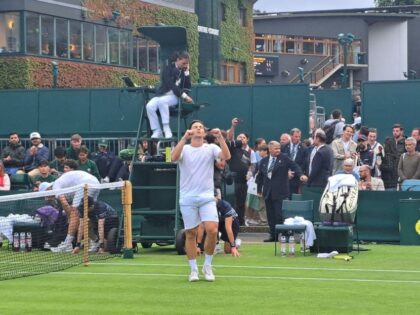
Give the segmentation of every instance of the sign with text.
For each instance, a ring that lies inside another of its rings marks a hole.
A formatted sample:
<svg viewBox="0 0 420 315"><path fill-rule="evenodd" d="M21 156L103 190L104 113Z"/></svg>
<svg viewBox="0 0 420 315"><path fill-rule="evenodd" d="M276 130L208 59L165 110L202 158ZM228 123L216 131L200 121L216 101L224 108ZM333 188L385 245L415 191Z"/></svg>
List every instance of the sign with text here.
<svg viewBox="0 0 420 315"><path fill-rule="evenodd" d="M254 71L256 76L278 76L279 58L278 56L269 56L258 55L254 56Z"/></svg>

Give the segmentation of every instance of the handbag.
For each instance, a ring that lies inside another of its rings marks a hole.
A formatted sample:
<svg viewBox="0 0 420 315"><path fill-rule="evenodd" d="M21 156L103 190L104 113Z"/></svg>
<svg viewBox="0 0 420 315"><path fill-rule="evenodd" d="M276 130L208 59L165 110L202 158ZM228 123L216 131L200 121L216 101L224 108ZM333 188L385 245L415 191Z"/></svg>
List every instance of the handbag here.
<svg viewBox="0 0 420 315"><path fill-rule="evenodd" d="M247 193L253 195L258 195L257 190L257 184L254 177L252 177L248 180L247 184L248 188L247 190Z"/></svg>

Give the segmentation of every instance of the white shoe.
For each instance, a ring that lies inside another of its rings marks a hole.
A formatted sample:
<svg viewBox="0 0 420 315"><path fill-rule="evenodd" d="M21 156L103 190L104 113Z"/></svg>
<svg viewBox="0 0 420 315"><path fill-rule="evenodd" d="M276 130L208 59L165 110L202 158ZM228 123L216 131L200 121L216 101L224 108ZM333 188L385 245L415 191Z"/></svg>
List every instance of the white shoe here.
<svg viewBox="0 0 420 315"><path fill-rule="evenodd" d="M214 253L215 255L220 254L223 252L222 248L220 243L217 243L215 247Z"/></svg>
<svg viewBox="0 0 420 315"><path fill-rule="evenodd" d="M163 134L162 136L162 131L159 129L158 129L154 131L151 137L152 138L162 138Z"/></svg>
<svg viewBox="0 0 420 315"><path fill-rule="evenodd" d="M253 219L249 219L247 223L249 224L246 226L254 226L259 225L259 222Z"/></svg>
<svg viewBox="0 0 420 315"><path fill-rule="evenodd" d="M173 135L171 131L172 130L169 130L165 131L165 138L168 139L173 137Z"/></svg>
<svg viewBox="0 0 420 315"><path fill-rule="evenodd" d="M199 281L199 275L198 270L192 270L189 276L189 282L194 282Z"/></svg>
<svg viewBox="0 0 420 315"><path fill-rule="evenodd" d="M50 250L55 253L61 253L68 252L72 252L73 248L72 244L70 243L61 242L57 247L51 247Z"/></svg>
<svg viewBox="0 0 420 315"><path fill-rule="evenodd" d="M235 244L237 248L238 249L239 249L241 245L241 241L242 243L241 239L237 239L235 240Z"/></svg>
<svg viewBox="0 0 420 315"><path fill-rule="evenodd" d="M206 281L215 281L215 275L213 273L212 266L210 265L204 265L202 269L202 272L204 276Z"/></svg>
<svg viewBox="0 0 420 315"><path fill-rule="evenodd" d="M89 247L88 251L91 252L97 252L99 248L100 245L99 242L95 242L91 240L89 240Z"/></svg>

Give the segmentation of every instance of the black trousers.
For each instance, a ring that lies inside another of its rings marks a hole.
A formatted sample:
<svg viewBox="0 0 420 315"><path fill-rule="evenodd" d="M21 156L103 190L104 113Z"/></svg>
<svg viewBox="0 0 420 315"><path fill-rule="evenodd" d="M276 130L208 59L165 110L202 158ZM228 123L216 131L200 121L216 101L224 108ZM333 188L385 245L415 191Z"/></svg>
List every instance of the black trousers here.
<svg viewBox="0 0 420 315"><path fill-rule="evenodd" d="M291 178L293 179L289 180L289 191L290 193L289 198L291 198L291 195L294 194L298 194L301 185L300 180L299 178Z"/></svg>
<svg viewBox="0 0 420 315"><path fill-rule="evenodd" d="M285 198L277 199L273 200L269 197L265 199L267 217L269 228L270 237L275 239L275 225L278 224L282 224L283 222L282 209L282 203Z"/></svg>
<svg viewBox="0 0 420 315"><path fill-rule="evenodd" d="M235 209L238 214L238 218L240 223L240 225L244 225L245 206L247 191L248 187L246 182L236 182L234 183L235 187Z"/></svg>

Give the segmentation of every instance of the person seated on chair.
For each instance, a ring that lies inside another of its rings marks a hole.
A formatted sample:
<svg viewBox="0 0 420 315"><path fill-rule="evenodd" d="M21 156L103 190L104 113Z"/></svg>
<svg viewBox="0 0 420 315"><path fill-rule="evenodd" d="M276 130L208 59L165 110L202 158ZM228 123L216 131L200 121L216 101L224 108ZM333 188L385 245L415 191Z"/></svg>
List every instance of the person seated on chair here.
<svg viewBox="0 0 420 315"><path fill-rule="evenodd" d="M100 181L100 177L98 169L96 163L88 158L89 152L88 148L86 146L82 145L80 148L79 155L77 162L78 166L77 170L81 170L91 174L97 178Z"/></svg>
<svg viewBox="0 0 420 315"><path fill-rule="evenodd" d="M384 184L381 178L373 177L371 175L371 171L368 165L361 165L359 169L360 176L359 189L360 190L382 191L386 190L385 189Z"/></svg>
<svg viewBox="0 0 420 315"><path fill-rule="evenodd" d="M360 181L360 177L358 173L355 171L354 170L354 161L352 158L348 158L344 160L343 165L343 169L337 171L335 174L349 174L353 175L358 182Z"/></svg>
<svg viewBox="0 0 420 315"><path fill-rule="evenodd" d="M113 179L110 173L113 164L116 158L115 154L108 150L108 141L104 139L101 139L98 144L98 150L92 154L91 159L96 163L101 180L101 182L108 183Z"/></svg>
<svg viewBox="0 0 420 315"><path fill-rule="evenodd" d="M90 197L88 197L88 207L89 229L89 252L95 252L104 253L106 247L105 240L105 222L107 218L116 217L118 213L110 205L102 201L98 200L96 202ZM78 208L79 216L79 224L77 236L77 242L73 252L75 254L80 252L81 244L80 244L83 237L84 225L83 223L84 207L82 203ZM96 226L98 234L96 235L95 230Z"/></svg>
<svg viewBox="0 0 420 315"><path fill-rule="evenodd" d="M170 119L169 112L169 107L177 105L180 97L186 102L191 103L193 99L185 93L182 89L191 89L191 84L189 74L189 55L185 51L179 54L175 54L170 63L162 71L160 88L157 89L156 96L151 99L146 105L147 115L149 119L151 130L153 131L152 138L162 138L162 130L160 126L157 111L159 110L161 117L165 138L172 138L172 132L169 123Z"/></svg>
<svg viewBox="0 0 420 315"><path fill-rule="evenodd" d="M238 248L240 247L241 241L237 237L240 229L240 225L237 213L227 201L221 200L217 200L217 208L219 219L219 225L218 229L221 234L221 238L224 242L224 250L226 254L230 254L235 257L239 257L240 255Z"/></svg>
<svg viewBox="0 0 420 315"><path fill-rule="evenodd" d="M38 168L39 162L45 160L49 161L49 149L42 143L41 134L37 132L33 132L30 134L30 138L32 145L26 152L24 159L24 170L28 175L32 177L39 174ZM22 171L18 171L18 173L23 173Z"/></svg>
<svg viewBox="0 0 420 315"><path fill-rule="evenodd" d="M66 152L64 148L62 147L56 147L54 150L54 155L55 159L49 163L50 171L54 176L59 177L63 172L64 174L64 163L66 160Z"/></svg>
<svg viewBox="0 0 420 315"><path fill-rule="evenodd" d="M8 174L15 174L17 170L21 168L24 163L25 149L20 141L18 133L13 131L13 132L9 133L9 144L2 149L1 159L4 165L5 169Z"/></svg>
<svg viewBox="0 0 420 315"><path fill-rule="evenodd" d="M50 183L56 180L55 176L51 174L49 165L48 161L44 160L39 162L38 169L39 171L39 175L35 175L34 177L31 177L31 181L33 186L33 191L38 191L39 186L42 182L46 182Z"/></svg>
<svg viewBox="0 0 420 315"><path fill-rule="evenodd" d="M2 161L0 161L0 191L9 191L11 186L10 179L8 175L5 171L5 169L4 165Z"/></svg>
<svg viewBox="0 0 420 315"><path fill-rule="evenodd" d="M70 142L70 146L66 148L66 157L69 159L77 160L79 155L80 150L82 143L82 138L79 134L75 134L71 136Z"/></svg>

